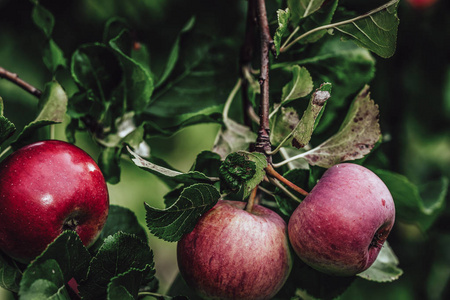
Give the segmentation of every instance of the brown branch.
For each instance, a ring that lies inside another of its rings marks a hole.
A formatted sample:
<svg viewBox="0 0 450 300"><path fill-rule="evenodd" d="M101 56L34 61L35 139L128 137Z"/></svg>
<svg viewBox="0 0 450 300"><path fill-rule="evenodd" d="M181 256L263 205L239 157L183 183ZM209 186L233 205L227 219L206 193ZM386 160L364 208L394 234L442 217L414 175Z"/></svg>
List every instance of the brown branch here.
<svg viewBox="0 0 450 300"><path fill-rule="evenodd" d="M269 117L269 107L270 103L269 98L269 51L274 51L274 43L271 37L267 17L265 2L265 0L257 0L257 16L260 33L261 45L261 68L259 81L261 90L260 109L260 125L258 133L258 137L256 142L255 149L258 152L265 153L271 151ZM271 156L267 154L267 159L270 164L271 161Z"/></svg>
<svg viewBox="0 0 450 300"><path fill-rule="evenodd" d="M10 72L4 68L0 67L0 78L4 78L17 85L26 91L35 96L39 98L42 94L42 92L41 91L30 84L19 78L19 76L15 73Z"/></svg>
<svg viewBox="0 0 450 300"><path fill-rule="evenodd" d="M288 180L277 172L275 170L271 165L267 165L269 166L265 169L267 174L277 179L286 185L290 188L294 190L304 196L308 196L308 192L307 192L293 183Z"/></svg>

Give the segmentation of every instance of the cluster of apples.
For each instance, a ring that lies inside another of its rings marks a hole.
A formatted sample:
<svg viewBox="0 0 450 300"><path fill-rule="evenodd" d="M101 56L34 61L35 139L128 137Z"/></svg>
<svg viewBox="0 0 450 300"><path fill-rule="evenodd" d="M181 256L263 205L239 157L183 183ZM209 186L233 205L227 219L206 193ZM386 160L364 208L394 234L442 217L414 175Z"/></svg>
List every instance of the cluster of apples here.
<svg viewBox="0 0 450 300"><path fill-rule="evenodd" d="M291 244L296 253L302 261L319 271L335 276L352 276L369 268L375 260L394 223L395 209L392 197L385 184L371 170L355 164L343 163L329 168L317 184L296 209L290 218L288 226L278 214L257 204L250 213L245 210L245 202L221 200L210 211L203 215L193 231L182 238L177 247L178 263L181 275L189 286L204 299L270 299L279 291L286 281L292 268L292 259L289 245Z"/></svg>
<svg viewBox="0 0 450 300"><path fill-rule="evenodd" d="M193 231L183 236L178 244L177 255L180 272L189 286L205 299L270 299L283 287L293 267L290 244L302 261L321 272L338 276L352 276L369 268L375 260L394 223L395 209L392 197L386 186L373 172L359 165L344 163L329 168L316 185L296 209L290 218L288 225L276 212L256 204L250 212L246 211L244 202L221 200L209 211L202 216ZM76 231L86 247L93 243L105 224L109 206L109 197L105 180L97 164L86 152L69 143L54 140L35 143L18 150L5 159L0 166L0 249L17 260L26 263L35 258L64 230L68 229Z"/></svg>

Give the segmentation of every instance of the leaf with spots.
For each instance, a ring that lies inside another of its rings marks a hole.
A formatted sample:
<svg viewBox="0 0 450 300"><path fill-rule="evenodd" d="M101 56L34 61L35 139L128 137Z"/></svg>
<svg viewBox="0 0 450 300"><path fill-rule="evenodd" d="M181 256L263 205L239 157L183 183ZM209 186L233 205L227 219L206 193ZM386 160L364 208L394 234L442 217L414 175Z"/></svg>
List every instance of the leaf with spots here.
<svg viewBox="0 0 450 300"><path fill-rule="evenodd" d="M359 159L369 153L376 143L380 140L381 134L379 122L379 113L378 106L370 99L369 86L365 86L355 99L352 104L345 119L337 133L318 146L302 154L301 157L307 160L310 164L328 168L338 163L345 161Z"/></svg>
<svg viewBox="0 0 450 300"><path fill-rule="evenodd" d="M169 207L165 209L160 209L152 207L146 203L145 205L147 226L154 235L166 241L173 242L180 240L183 235L193 230L200 216L213 207L217 202L221 195L213 185L200 183L186 187L176 201Z"/></svg>
<svg viewBox="0 0 450 300"><path fill-rule="evenodd" d="M275 145L284 144L290 141L295 148L304 148L309 142L317 123L320 114L327 101L330 97L331 87L331 83L323 83L312 95L309 104L300 120L296 111L292 108L282 109L281 114L276 117L271 130L271 142Z"/></svg>

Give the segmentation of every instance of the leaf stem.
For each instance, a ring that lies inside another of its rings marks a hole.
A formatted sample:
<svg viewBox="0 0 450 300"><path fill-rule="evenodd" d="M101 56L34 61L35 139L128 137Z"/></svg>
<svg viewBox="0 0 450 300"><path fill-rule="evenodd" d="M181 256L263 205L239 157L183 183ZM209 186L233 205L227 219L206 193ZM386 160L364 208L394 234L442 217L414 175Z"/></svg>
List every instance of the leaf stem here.
<svg viewBox="0 0 450 300"><path fill-rule="evenodd" d="M272 166L273 165L267 165L269 166L265 168L267 174L277 179L288 186L290 188L294 190L304 196L308 196L308 192L307 192L293 183L288 180L277 172L275 170Z"/></svg>
<svg viewBox="0 0 450 300"><path fill-rule="evenodd" d="M0 154L0 159L13 148L11 146L10 144L8 147L3 150Z"/></svg>
<svg viewBox="0 0 450 300"><path fill-rule="evenodd" d="M317 27L301 35L292 41L292 42L285 46L281 47L280 52L284 52L286 51L292 46L300 40L311 34L319 31L333 28L351 23L355 22L359 20L367 17L391 6L398 2L400 0L392 0L366 13L351 19L346 20L330 24Z"/></svg>
<svg viewBox="0 0 450 300"><path fill-rule="evenodd" d="M173 299L173 297L167 296L162 294L150 292L139 292L138 294L138 298L143 298L141 297L149 296L153 297L157 299Z"/></svg>
<svg viewBox="0 0 450 300"><path fill-rule="evenodd" d="M293 194L277 180L277 179L269 177L269 181L274 185L277 187L284 193L289 197L294 200L300 203L302 200L298 198L298 197ZM274 196L273 193L272 195Z"/></svg>
<svg viewBox="0 0 450 300"><path fill-rule="evenodd" d="M6 79L20 87L29 93L39 98L42 94L42 92L38 89L33 86L20 78L19 77L16 73L13 73L7 70L2 67L0 67L0 78L2 78Z"/></svg>
<svg viewBox="0 0 450 300"><path fill-rule="evenodd" d="M280 49L282 49L286 47L286 46L289 42L299 30L300 28L298 25L294 30L289 36L283 44Z"/></svg>
<svg viewBox="0 0 450 300"><path fill-rule="evenodd" d="M228 97L224 106L223 113L222 111L223 122L225 125L228 121L228 115L231 105L232 102L237 93L240 88L242 83L242 79L238 79L238 80L230 93Z"/></svg>
<svg viewBox="0 0 450 300"><path fill-rule="evenodd" d="M290 162L303 157L308 154L312 150L310 150L303 153L301 153L295 156L289 158L283 161L278 163L274 163L273 166L273 167L277 168L282 166Z"/></svg>

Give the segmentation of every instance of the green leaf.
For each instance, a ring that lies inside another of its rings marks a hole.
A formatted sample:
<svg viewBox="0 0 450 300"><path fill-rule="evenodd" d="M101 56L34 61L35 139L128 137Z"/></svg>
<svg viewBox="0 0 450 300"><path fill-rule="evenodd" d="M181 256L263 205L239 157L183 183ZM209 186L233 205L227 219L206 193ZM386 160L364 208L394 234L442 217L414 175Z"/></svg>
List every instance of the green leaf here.
<svg viewBox="0 0 450 300"><path fill-rule="evenodd" d="M299 120L297 112L292 108L282 109L282 112L276 118L272 124L271 135L271 140L275 146L280 143L284 144L289 141L291 141L292 145L297 148L302 148L308 145L317 123L317 119L326 102L330 97L331 87L331 83L324 83L314 92L308 106L300 120Z"/></svg>
<svg viewBox="0 0 450 300"><path fill-rule="evenodd" d="M13 135L16 129L14 124L7 119L7 118L3 116L3 100L0 96L0 145Z"/></svg>
<svg viewBox="0 0 450 300"><path fill-rule="evenodd" d="M297 35L301 35L305 33L318 27L330 24L338 6L338 0L332 0L330 4L326 2L322 5L321 9L317 11L304 20L304 23L301 25ZM311 34L300 40L300 43L304 44L309 43L314 43L324 36L327 32L326 30L322 30Z"/></svg>
<svg viewBox="0 0 450 300"><path fill-rule="evenodd" d="M151 76L144 67L130 57L127 53L132 44L128 31L124 30L116 37L109 42L109 45L115 50L118 55L123 67L126 87L126 95L127 111L135 111L139 113L145 109L150 102L150 98L153 92L154 87L153 84L153 80Z"/></svg>
<svg viewBox="0 0 450 300"><path fill-rule="evenodd" d="M52 33L55 22L53 14L37 2L36 1L32 11L32 19L35 24L42 30L47 38L50 38Z"/></svg>
<svg viewBox="0 0 450 300"><path fill-rule="evenodd" d="M20 285L20 289L19 294L22 299L48 299L53 296L56 299L70 299L64 286L70 279L75 278L78 282L86 277L91 257L89 253L76 233L72 231L65 231L48 246L46 250L31 263L24 272Z"/></svg>
<svg viewBox="0 0 450 300"><path fill-rule="evenodd" d="M158 176L168 178L175 182L189 184L201 182L206 182L211 183L219 180L217 178L208 177L205 175L197 171L191 171L184 173L172 170L153 163L149 161L144 159L127 147L129 153L133 156L132 160L134 164L143 169Z"/></svg>
<svg viewBox="0 0 450 300"><path fill-rule="evenodd" d="M198 220L201 216L215 205L220 197L220 194L214 186L207 184L193 184L183 190L177 201L171 206L163 210L151 207L147 203L145 207L147 212L146 218L148 227L153 234L158 237L167 241L174 242L180 240L183 235L193 230Z"/></svg>
<svg viewBox="0 0 450 300"><path fill-rule="evenodd" d="M120 274L112 279L108 285L107 292L107 300L131 300L138 299L138 295L140 287L142 283L149 274L150 272L154 271L150 266L146 266L143 270L135 269L131 269L124 273Z"/></svg>
<svg viewBox="0 0 450 300"><path fill-rule="evenodd" d="M352 96L368 82L373 79L375 72L375 60L368 50L362 48L349 41L342 42L339 38L330 37L323 41L319 49L314 49L309 56L305 54L305 59L272 65L272 68L283 68L288 67L294 64L305 66L307 68L315 82L330 82L333 87L333 99L327 106L330 108L341 107L347 103L346 101L349 96Z"/></svg>
<svg viewBox="0 0 450 300"><path fill-rule="evenodd" d="M297 148L302 148L308 145L312 135L317 123L316 121L326 102L331 96L331 83L324 83L314 92L312 96L308 106L299 122L293 131L292 145Z"/></svg>
<svg viewBox="0 0 450 300"><path fill-rule="evenodd" d="M146 114L142 116L144 120L152 120L149 124L155 132L159 126L159 132L166 135L177 131L181 128L189 125L208 122L219 122L221 115L224 101L235 80L229 76L230 72L235 72L235 66L229 63L228 58L235 54L235 49L225 40L203 33L197 26L180 36L180 50L176 64L166 81L158 87L153 96L152 102L146 110Z"/></svg>
<svg viewBox="0 0 450 300"><path fill-rule="evenodd" d="M312 14L316 11L320 9L322 5L325 0L288 0L288 6L292 12L293 17L297 20L304 18Z"/></svg>
<svg viewBox="0 0 450 300"><path fill-rule="evenodd" d="M39 113L35 120L28 124L22 131L13 144L13 148L18 148L27 142L27 139L30 139L36 131L38 129L44 126L63 122L67 108L68 99L66 93L58 82L52 81L47 84L42 95L39 100Z"/></svg>
<svg viewBox="0 0 450 300"><path fill-rule="evenodd" d="M56 238L46 249L42 254L35 259L29 267L34 265L38 265L48 260L54 259L59 265L65 281L66 283L73 277L77 280L81 280L86 277L89 264L91 257L88 251L83 244L77 233L73 231L64 231L61 235Z"/></svg>
<svg viewBox="0 0 450 300"><path fill-rule="evenodd" d="M318 146L306 152L302 155L310 164L328 168L338 163L345 161L358 159L363 157L368 154L381 137L380 127L378 122L379 116L378 106L370 98L369 88L367 85L357 96L353 102L348 112L346 117L337 133Z"/></svg>
<svg viewBox="0 0 450 300"><path fill-rule="evenodd" d="M181 36L185 33L189 32L194 26L196 18L193 15L186 23L180 32L170 52L169 56L167 60L166 66L163 73L159 79L156 85L156 87L158 87L162 85L167 79L171 74L177 62L178 62L180 49L180 42Z"/></svg>
<svg viewBox="0 0 450 300"><path fill-rule="evenodd" d="M239 152L232 153L228 155L221 165L219 171L219 176L221 180L221 190L234 193L243 199L247 198L255 187L263 180L266 173L264 169L267 167L267 161L265 155L261 153L252 152L238 151Z"/></svg>
<svg viewBox="0 0 450 300"><path fill-rule="evenodd" d="M72 56L71 69L72 76L76 83L85 91L92 91L98 101L103 102L103 103L110 99L114 92L122 83L124 73L119 60L111 49L99 43L81 45L74 53Z"/></svg>
<svg viewBox="0 0 450 300"><path fill-rule="evenodd" d="M291 15L289 8L286 8L286 10L280 10L282 9L277 10L277 13L278 27L275 33L274 38L274 43L277 54L278 55L280 54L281 42L282 39L285 33L288 28L289 19Z"/></svg>
<svg viewBox="0 0 450 300"><path fill-rule="evenodd" d="M377 258L373 264L370 268L361 273L356 275L360 277L371 281L382 282L390 282L398 279L403 273L401 269L397 267L399 263L398 259L389 245L386 241L379 253Z"/></svg>
<svg viewBox="0 0 450 300"><path fill-rule="evenodd" d="M19 297L23 300L45 300L49 299L70 300L69 294L65 288L65 283L62 272L58 263L54 259L50 259L38 264L33 264L27 268L23 275L23 278L20 285Z"/></svg>
<svg viewBox="0 0 450 300"><path fill-rule="evenodd" d="M91 300L102 299L106 298L108 285L113 278L132 269L143 270L150 267L150 271L142 281L142 284L146 284L153 280L155 272L153 258L153 253L149 247L140 239L133 235L120 232L112 236L107 237L96 255L91 262L87 279L80 283L79 289L82 299Z"/></svg>
<svg viewBox="0 0 450 300"><path fill-rule="evenodd" d="M57 44L52 40L54 39L50 39L45 45L44 47L43 54L43 59L44 63L49 70L54 74L60 66L64 68L67 66L66 61L64 54Z"/></svg>
<svg viewBox="0 0 450 300"><path fill-rule="evenodd" d="M398 219L411 223L417 224L424 231L430 228L430 227L444 209L446 196L448 191L449 180L444 177L436 181L431 181L419 186L409 181L405 176L385 170L373 170L384 182L393 196L396 208L396 214Z"/></svg>
<svg viewBox="0 0 450 300"><path fill-rule="evenodd" d="M191 169L195 171L197 171L207 175L210 176L218 177L219 175L219 169L222 162L219 154L209 151L202 151L202 152L198 154L194 163L194 164Z"/></svg>
<svg viewBox="0 0 450 300"><path fill-rule="evenodd" d="M148 244L148 239L147 234L144 228L139 223L137 218L134 212L127 208L121 206L115 205L110 205L107 220L97 240L88 250L92 253L97 253L106 238L120 232L131 234L141 239L144 243Z"/></svg>
<svg viewBox="0 0 450 300"><path fill-rule="evenodd" d="M313 87L313 82L311 76L306 68L296 65L292 67L293 79L287 84L283 87L281 100L282 104L286 104L291 101L300 98L307 96L312 91Z"/></svg>
<svg viewBox="0 0 450 300"><path fill-rule="evenodd" d="M350 23L335 27L336 31L346 39L351 39L356 42L359 46L369 49L378 55L384 58L391 57L395 52L399 20L397 16L397 7L400 0L393 0L376 9L361 16L361 18Z"/></svg>
<svg viewBox="0 0 450 300"><path fill-rule="evenodd" d="M13 259L12 259L2 252L0 252L0 287L7 290L17 293L19 290L19 286L22 275L21 271Z"/></svg>

